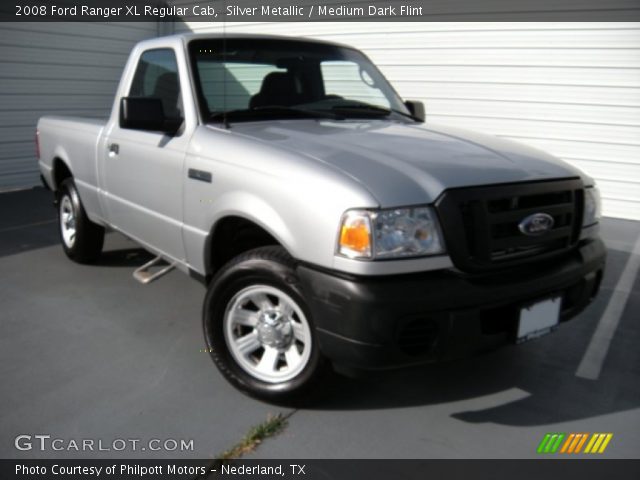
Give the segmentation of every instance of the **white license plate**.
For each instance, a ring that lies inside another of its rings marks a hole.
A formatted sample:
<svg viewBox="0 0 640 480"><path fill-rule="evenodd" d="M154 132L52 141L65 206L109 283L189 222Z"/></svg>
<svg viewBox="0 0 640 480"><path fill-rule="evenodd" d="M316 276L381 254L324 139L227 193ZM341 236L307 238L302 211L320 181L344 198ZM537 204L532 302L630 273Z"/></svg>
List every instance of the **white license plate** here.
<svg viewBox="0 0 640 480"><path fill-rule="evenodd" d="M559 322L560 311L562 301L562 297L556 297L535 303L521 309L516 342L519 343L550 333Z"/></svg>

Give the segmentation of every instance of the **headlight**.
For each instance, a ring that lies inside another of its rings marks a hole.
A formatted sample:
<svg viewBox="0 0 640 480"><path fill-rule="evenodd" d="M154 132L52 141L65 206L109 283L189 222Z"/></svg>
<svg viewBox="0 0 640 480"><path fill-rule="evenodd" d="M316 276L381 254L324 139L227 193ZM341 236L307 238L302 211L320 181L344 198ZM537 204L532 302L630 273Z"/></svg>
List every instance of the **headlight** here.
<svg viewBox="0 0 640 480"><path fill-rule="evenodd" d="M441 235L435 212L429 207L417 207L415 208L400 208L377 211L359 210L348 211L343 217L338 242L338 253L353 258L379 259L402 258L441 254L445 252Z"/></svg>
<svg viewBox="0 0 640 480"><path fill-rule="evenodd" d="M601 201L599 189L595 187L589 187L585 189L584 200L584 209L582 225L584 227L592 225L598 222L601 216Z"/></svg>

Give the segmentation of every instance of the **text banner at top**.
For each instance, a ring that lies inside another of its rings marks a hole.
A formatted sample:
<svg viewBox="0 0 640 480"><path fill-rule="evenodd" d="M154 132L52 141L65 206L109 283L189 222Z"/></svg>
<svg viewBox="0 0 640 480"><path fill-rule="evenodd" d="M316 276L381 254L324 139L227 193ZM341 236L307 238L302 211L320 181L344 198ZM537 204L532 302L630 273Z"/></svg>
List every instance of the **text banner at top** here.
<svg viewBox="0 0 640 480"><path fill-rule="evenodd" d="M14 0L0 5L0 22L15 22L61 21L70 22L139 21L174 22L275 22L294 21L299 22L314 21L424 21L596 21L600 22L619 21L640 21L640 0L515 0L327 0L167 0Z"/></svg>

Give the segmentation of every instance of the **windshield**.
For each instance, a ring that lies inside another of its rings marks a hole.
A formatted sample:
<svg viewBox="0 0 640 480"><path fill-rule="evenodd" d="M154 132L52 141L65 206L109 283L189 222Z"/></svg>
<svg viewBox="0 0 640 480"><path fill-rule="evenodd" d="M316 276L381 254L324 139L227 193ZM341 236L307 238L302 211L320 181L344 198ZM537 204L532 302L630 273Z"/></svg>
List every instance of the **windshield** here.
<svg viewBox="0 0 640 480"><path fill-rule="evenodd" d="M327 44L293 40L252 38L220 38L190 41L189 50L202 116L207 121L254 121L263 119L308 117L317 118L370 118L396 116L407 119L410 115L400 98L376 67L361 53L354 49Z"/></svg>

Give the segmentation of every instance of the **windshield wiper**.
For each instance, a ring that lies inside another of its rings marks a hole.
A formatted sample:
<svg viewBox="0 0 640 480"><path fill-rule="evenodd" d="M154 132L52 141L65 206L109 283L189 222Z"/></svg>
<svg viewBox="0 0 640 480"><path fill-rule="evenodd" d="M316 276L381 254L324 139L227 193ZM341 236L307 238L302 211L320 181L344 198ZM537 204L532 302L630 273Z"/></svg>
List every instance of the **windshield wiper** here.
<svg viewBox="0 0 640 480"><path fill-rule="evenodd" d="M231 119L240 120L248 120L265 116L276 116L280 117L292 114L297 117L308 118L316 118L333 119L340 120L345 118L341 114L326 111L310 110L301 108L284 106L277 106L273 106L255 107L256 108L231 110L226 112L215 112L210 115L209 120L214 121L222 121Z"/></svg>
<svg viewBox="0 0 640 480"><path fill-rule="evenodd" d="M362 103L355 104L350 104L336 105L331 108L332 111L352 110L369 112L377 116L388 116L394 113L409 118L413 120L418 121L418 119L412 115L395 109L391 109L380 106L370 104Z"/></svg>

